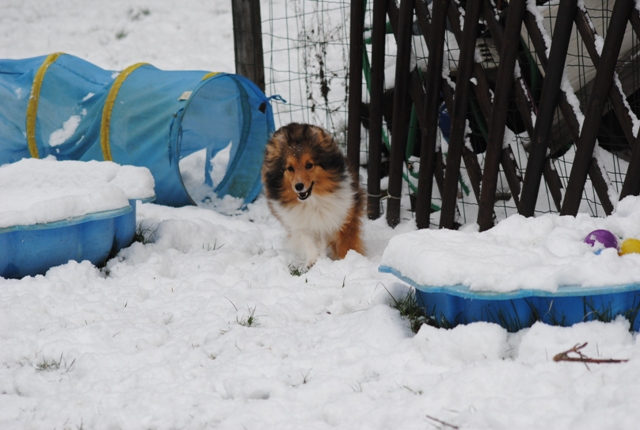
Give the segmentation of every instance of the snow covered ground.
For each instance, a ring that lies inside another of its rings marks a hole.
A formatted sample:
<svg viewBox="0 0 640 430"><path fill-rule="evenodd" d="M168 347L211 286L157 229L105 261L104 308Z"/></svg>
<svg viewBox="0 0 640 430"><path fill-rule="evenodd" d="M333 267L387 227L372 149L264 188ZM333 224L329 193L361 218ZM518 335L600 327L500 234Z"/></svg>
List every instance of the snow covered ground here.
<svg viewBox="0 0 640 430"><path fill-rule="evenodd" d="M343 261L322 260L302 275L291 268L296 259L287 248L284 230L270 214L263 197L234 217L200 207L170 208L152 204L138 205L139 220L149 243L135 242L100 270L88 263L68 263L39 276L15 280L0 279L0 428L5 429L451 429L637 429L640 418L640 347L626 320L583 323L567 329L540 324L513 334L494 324L478 323L446 330L423 326L415 336L391 304L391 296L403 298L409 287L377 269L390 238L416 229L409 217L392 231L383 219L365 222L366 257L352 252ZM0 58L23 58L64 50L108 69L120 69L142 60L166 69L234 70L230 2L114 0L3 0L0 18ZM627 359L622 363L590 364L553 361L555 355L587 341L582 353L593 358ZM286 0L276 0L271 7L284 11ZM576 235L580 227L567 224L567 233Z"/></svg>

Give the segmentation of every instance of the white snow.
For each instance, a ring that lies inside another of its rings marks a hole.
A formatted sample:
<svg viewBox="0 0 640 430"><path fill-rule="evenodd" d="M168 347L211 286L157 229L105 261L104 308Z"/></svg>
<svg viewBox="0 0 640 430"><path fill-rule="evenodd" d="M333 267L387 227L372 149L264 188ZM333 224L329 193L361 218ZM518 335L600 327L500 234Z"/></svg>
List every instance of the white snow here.
<svg viewBox="0 0 640 430"><path fill-rule="evenodd" d="M24 159L14 163L0 166L0 228L55 222L74 218L93 213L115 210L129 206L129 200L154 198L154 180L149 170L143 167L123 166L110 162L57 161L52 156L45 159Z"/></svg>
<svg viewBox="0 0 640 430"><path fill-rule="evenodd" d="M640 129L640 121L636 115L631 108L625 96L623 96L622 99L623 103L627 110L629 116L633 125L632 130L634 136L637 136ZM618 74L614 71L613 82L617 89L622 96L624 93L621 82L618 75Z"/></svg>
<svg viewBox="0 0 640 430"><path fill-rule="evenodd" d="M244 206L244 199L226 195L221 198L213 191L224 179L231 156L232 141L227 146L216 153L209 161L211 168L210 175L211 185L205 184L205 173L207 161L207 150L203 149L195 152L181 159L179 165L181 177L185 188L192 199L199 206L205 208L212 209L227 214L233 214L238 213L239 209Z"/></svg>
<svg viewBox="0 0 640 430"><path fill-rule="evenodd" d="M567 76L566 67L563 73L561 84L561 89L566 96L567 101L571 107L575 115L579 125L580 131L581 131L583 126L585 117L583 113L580 108L580 103L571 85Z"/></svg>
<svg viewBox="0 0 640 430"><path fill-rule="evenodd" d="M79 115L72 115L68 120L63 123L63 128L54 131L50 136L49 141L49 145L53 147L60 145L66 142L73 134L77 128L81 121L82 117ZM86 114L86 111L83 113Z"/></svg>
<svg viewBox="0 0 640 430"><path fill-rule="evenodd" d="M401 299L409 287L377 269L390 238L416 230L408 214L394 230L383 219L364 222L366 257L352 252L342 261L319 260L307 273L292 276L285 229L272 217L262 196L246 210L232 217L201 207L170 208L152 204L138 204L139 222L150 243L134 243L100 270L86 262L72 262L49 270L46 275L14 280L0 279L0 429L437 429L636 429L640 418L640 347L624 318L610 323L593 322L562 328L539 324L511 335L495 324L478 323L447 330L423 326L415 336L391 304L390 294ZM0 18L0 57L22 58L64 50L113 71L144 60L164 69L200 69L233 71L231 2L113 0L109 2L93 0L5 0ZM637 203L624 200L613 218L597 220L542 217L529 225L548 233L524 230L529 223L515 217L494 230L506 241L522 241L518 250L542 258L526 240L539 238L563 260L584 249L579 242L590 224L609 227L622 237L638 234ZM586 341L585 356L630 360L620 364L588 364L553 361L554 355ZM465 251L474 245L474 233L466 230L457 243L459 266L478 265L484 255ZM262 2L263 20L269 7L292 16L298 1ZM614 258L629 261L629 270L635 270L634 258ZM615 259L605 253L591 258ZM408 256L416 262L417 249Z"/></svg>

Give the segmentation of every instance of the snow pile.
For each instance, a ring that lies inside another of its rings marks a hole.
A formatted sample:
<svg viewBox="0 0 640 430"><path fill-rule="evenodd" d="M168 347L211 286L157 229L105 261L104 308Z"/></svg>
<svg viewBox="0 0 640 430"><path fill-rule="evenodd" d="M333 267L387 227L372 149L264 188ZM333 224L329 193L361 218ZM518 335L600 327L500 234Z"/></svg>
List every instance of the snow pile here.
<svg viewBox="0 0 640 430"><path fill-rule="evenodd" d="M544 290L554 292L561 286L595 287L625 285L640 282L640 254L628 254L620 257L615 249L609 248L594 254L594 249L583 241L592 230L607 229L622 239L640 237L640 198L630 197L620 202L616 212L607 218L593 218L583 214L573 217L549 214L534 218L527 218L517 215L509 217L490 230L480 233L476 231L423 230L396 236L390 242L382 258L381 265L394 269L418 285L439 287L463 284L476 291L507 292L522 289Z"/></svg>
<svg viewBox="0 0 640 430"><path fill-rule="evenodd" d="M57 161L52 157L45 159L24 159L14 163L0 166L0 203L0 228L55 222L74 218L93 213L115 210L129 206L129 200L145 200L154 198L154 180L149 170L143 167L123 166L110 162Z"/></svg>

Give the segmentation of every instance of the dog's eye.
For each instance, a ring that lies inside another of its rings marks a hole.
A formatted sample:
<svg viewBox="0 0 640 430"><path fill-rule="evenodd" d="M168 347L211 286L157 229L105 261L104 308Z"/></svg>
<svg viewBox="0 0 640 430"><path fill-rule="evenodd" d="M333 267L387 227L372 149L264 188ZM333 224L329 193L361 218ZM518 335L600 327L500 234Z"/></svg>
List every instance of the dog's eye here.
<svg viewBox="0 0 640 430"><path fill-rule="evenodd" d="M310 163L306 163L305 168L305 169L310 170L312 167L313 169L313 164L309 162Z"/></svg>
<svg viewBox="0 0 640 430"><path fill-rule="evenodd" d="M289 171L289 172L293 172L294 170L295 169L291 166L289 166L285 169Z"/></svg>

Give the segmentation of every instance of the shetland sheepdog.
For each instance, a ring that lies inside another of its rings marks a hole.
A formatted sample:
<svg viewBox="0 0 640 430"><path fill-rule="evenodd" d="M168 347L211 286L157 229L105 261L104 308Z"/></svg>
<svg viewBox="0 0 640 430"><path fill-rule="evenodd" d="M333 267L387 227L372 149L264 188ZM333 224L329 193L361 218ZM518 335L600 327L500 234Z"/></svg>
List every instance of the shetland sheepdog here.
<svg viewBox="0 0 640 430"><path fill-rule="evenodd" d="M362 254L364 250L361 238L361 218L364 207L364 195L356 175L331 134L319 127L306 124L291 123L277 130L267 143L262 171L264 188L270 210L288 231L290 240L298 252L304 257L307 268L313 265L317 259L327 255L334 259L343 259L350 248Z"/></svg>

